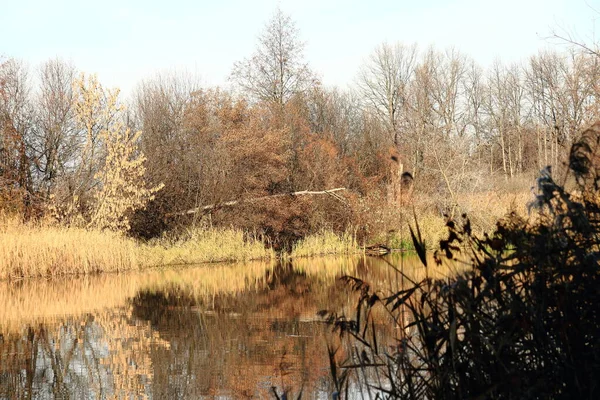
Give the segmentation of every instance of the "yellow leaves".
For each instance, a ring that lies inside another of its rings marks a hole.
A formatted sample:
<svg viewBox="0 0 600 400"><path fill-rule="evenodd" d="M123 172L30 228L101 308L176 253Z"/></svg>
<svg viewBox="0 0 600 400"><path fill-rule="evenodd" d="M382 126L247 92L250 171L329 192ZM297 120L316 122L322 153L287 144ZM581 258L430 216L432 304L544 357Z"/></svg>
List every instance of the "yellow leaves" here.
<svg viewBox="0 0 600 400"><path fill-rule="evenodd" d="M74 107L76 116L80 123L88 129L88 133L96 126L106 126L118 114L125 110L124 106L118 103L118 96L120 91L117 89L109 90L105 90L98 81L97 76L93 74L87 77L82 73L79 77L75 79L73 86L74 98Z"/></svg>
<svg viewBox="0 0 600 400"><path fill-rule="evenodd" d="M151 188L146 187L144 180L145 170L144 162L146 158L137 148L137 143L142 131L136 132L132 134L130 129L125 129L119 123L114 129L101 131L101 135L106 147L106 159L103 167L96 176L101 183L101 189L95 194L96 206L89 225L96 228L120 231L125 231L129 229L128 213L144 207L163 186L162 184Z"/></svg>
<svg viewBox="0 0 600 400"><path fill-rule="evenodd" d="M128 215L136 210L144 207L163 186L147 187L144 179L146 158L138 147L141 131L134 132L125 127L123 115L125 108L118 100L119 90L106 90L100 84L95 75L86 76L82 73L73 84L75 116L82 132L81 138L83 142L80 155L74 176L76 190L68 195L65 203L56 207L69 223L86 220L82 225L92 228L125 231L129 229ZM86 197L87 203L83 204L80 199Z"/></svg>

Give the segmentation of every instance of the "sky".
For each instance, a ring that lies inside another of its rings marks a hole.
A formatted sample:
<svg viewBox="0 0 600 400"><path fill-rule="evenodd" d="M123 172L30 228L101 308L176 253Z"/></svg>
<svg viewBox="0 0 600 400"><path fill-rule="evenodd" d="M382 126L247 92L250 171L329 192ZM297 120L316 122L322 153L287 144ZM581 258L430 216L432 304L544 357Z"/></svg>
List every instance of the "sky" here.
<svg viewBox="0 0 600 400"><path fill-rule="evenodd" d="M417 43L421 50L433 46L441 50L452 46L471 57L485 69L496 59L509 63L523 61L543 48L561 48L547 39L553 29L570 31L588 43L595 40L595 25L600 23L600 0L320 0L108 0L98 1L76 0L3 0L0 10L0 56L17 58L26 62L33 74L44 61L57 57L72 62L81 72L96 73L104 86L119 87L127 95L142 79L150 79L158 73L185 73L194 76L205 86L227 86L233 63L251 56L260 33L278 6L295 21L305 48L305 59L326 86L346 87L354 82L359 68L376 46L384 42Z"/></svg>

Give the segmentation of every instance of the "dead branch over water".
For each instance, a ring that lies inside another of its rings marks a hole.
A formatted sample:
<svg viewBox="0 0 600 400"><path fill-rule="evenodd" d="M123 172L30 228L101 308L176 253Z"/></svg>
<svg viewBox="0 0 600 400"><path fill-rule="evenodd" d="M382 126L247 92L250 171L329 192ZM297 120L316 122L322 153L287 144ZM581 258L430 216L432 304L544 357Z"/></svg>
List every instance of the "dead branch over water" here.
<svg viewBox="0 0 600 400"><path fill-rule="evenodd" d="M305 190L288 193L283 193L246 199L229 201L212 204L199 207L180 212L168 214L168 217L196 214L202 212L208 212L223 207L231 207L241 203L255 203L267 200L284 197L297 197L311 195L329 195L338 201L347 204L347 200L335 192L338 192L348 190L342 186L341 188L337 188L318 191Z"/></svg>

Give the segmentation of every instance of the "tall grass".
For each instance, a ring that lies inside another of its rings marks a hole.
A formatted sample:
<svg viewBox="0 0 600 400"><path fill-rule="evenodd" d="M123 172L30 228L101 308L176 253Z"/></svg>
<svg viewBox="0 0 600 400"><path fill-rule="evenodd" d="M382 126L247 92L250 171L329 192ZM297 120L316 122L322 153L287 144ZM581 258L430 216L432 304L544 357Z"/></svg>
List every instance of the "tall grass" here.
<svg viewBox="0 0 600 400"><path fill-rule="evenodd" d="M185 236L178 239L164 239L145 244L141 244L132 239L110 231L101 231L78 228L71 228L44 223L36 223L26 224L15 218L3 217L0 221L0 280L12 280L30 277L42 277L136 270L162 265L193 264L212 262L231 262L275 258L273 250L266 248L263 242L253 237L246 237L242 231L232 229L190 230Z"/></svg>
<svg viewBox="0 0 600 400"><path fill-rule="evenodd" d="M271 249L266 247L263 241L251 235L245 235L242 230L230 228L226 229L215 228L211 229L191 229L177 238L163 238L140 247L142 261L144 265L154 266L165 265L195 264L213 262L235 262L262 259L270 259L275 258L275 252Z"/></svg>
<svg viewBox="0 0 600 400"><path fill-rule="evenodd" d="M71 274L83 274L104 271L112 272L135 269L139 268L137 246L133 240L127 239L115 233L35 224L24 224L15 219L3 218L0 224L0 280L13 279L36 276L49 276Z"/></svg>
<svg viewBox="0 0 600 400"><path fill-rule="evenodd" d="M382 234L376 237L372 242L375 243L382 243L393 249L408 250L415 250L412 242L409 229L409 222L414 219L413 210L405 209L400 212L402 215L402 222L398 228L384 235ZM432 212L430 209L423 212L418 212L419 220L421 224L423 240L428 248L434 247L444 235L445 231L445 219L441 214Z"/></svg>
<svg viewBox="0 0 600 400"><path fill-rule="evenodd" d="M307 257L322 255L330 255L351 254L359 252L360 248L353 233L347 232L341 234L337 234L331 231L324 230L316 234L310 235L301 240L294 245L290 254L292 258Z"/></svg>

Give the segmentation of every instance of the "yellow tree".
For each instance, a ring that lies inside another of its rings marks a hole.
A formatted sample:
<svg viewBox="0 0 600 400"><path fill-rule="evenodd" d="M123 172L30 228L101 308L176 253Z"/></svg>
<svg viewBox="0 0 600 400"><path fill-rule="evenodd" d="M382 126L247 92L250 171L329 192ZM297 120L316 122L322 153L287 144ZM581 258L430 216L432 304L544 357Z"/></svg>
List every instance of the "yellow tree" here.
<svg viewBox="0 0 600 400"><path fill-rule="evenodd" d="M106 149L106 157L103 166L96 176L99 182L99 189L94 192L94 205L89 226L96 228L125 231L130 229L128 216L134 211L145 207L148 201L153 199L155 193L162 188L163 184L153 187L148 187L145 182L144 177L146 169L144 165L146 158L137 148L138 139L143 132L139 131L134 133L129 129L125 129L122 124L118 123L112 129L101 131L101 138Z"/></svg>
<svg viewBox="0 0 600 400"><path fill-rule="evenodd" d="M144 208L158 190L162 189L162 184L149 188L144 179L146 158L138 148L138 143L142 132L133 132L124 126L122 115L124 107L118 103L119 90L105 90L98 82L95 76L86 77L82 74L74 83L75 101L74 107L77 121L85 133L78 167L76 173L79 177L79 187L88 188L89 204L84 208L79 208L82 221L90 228L123 231L129 230L129 215L136 210ZM79 194L77 193L72 197L74 202L79 202ZM70 207L74 210L78 207Z"/></svg>

